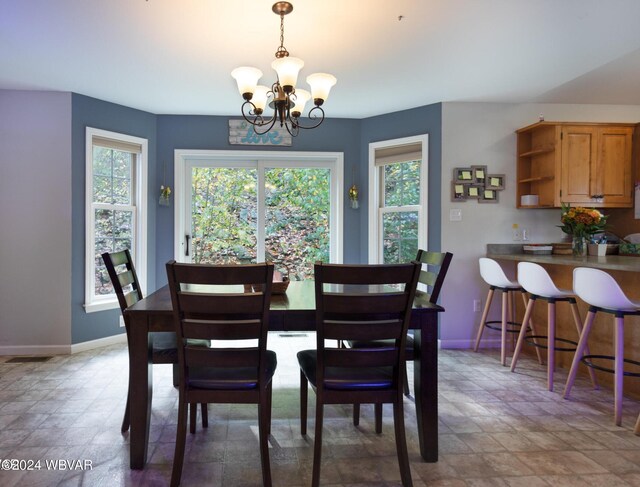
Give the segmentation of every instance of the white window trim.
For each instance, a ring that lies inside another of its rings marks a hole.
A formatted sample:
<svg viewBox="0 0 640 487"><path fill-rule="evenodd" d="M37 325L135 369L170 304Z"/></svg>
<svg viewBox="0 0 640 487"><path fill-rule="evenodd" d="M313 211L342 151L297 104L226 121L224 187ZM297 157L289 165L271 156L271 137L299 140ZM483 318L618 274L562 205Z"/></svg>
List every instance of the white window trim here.
<svg viewBox="0 0 640 487"><path fill-rule="evenodd" d="M375 164L375 150L389 147L421 143L422 162L420 168L420 203L418 209L419 213L418 248L427 249L428 235L428 223L427 219L428 211L428 134L414 136L369 143L368 172L368 186L369 190L368 213L368 233L369 237L368 254L368 263L375 264L382 262L382 247L379 232L381 225L382 214L385 210L380 207L381 189L381 179L379 174L380 170ZM417 208L414 206L408 206L404 209Z"/></svg>
<svg viewBox="0 0 640 487"><path fill-rule="evenodd" d="M330 232L338 238L331 239L330 250L330 259L332 263L342 263L344 235L343 229L344 157L343 153L337 152L241 151L189 150L179 149L174 151L174 187L175 191L174 206L175 227L174 254L176 260L182 262L186 261L184 236L191 233L186 227L186 223L190 209L186 203L185 194L190 194L191 189L186 180L186 169L199 161L206 161L210 164L225 164L232 163L238 167L246 166L248 161L258 161L258 170L264 172L264 168L275 167L298 167L300 162L307 164L307 167L321 167L335 169L331 171L331 206L336 209L336 214L330 216ZM260 236L263 231L258 221L258 236L259 247L264 251L261 244ZM250 167L256 167L252 162Z"/></svg>
<svg viewBox="0 0 640 487"><path fill-rule="evenodd" d="M137 275L143 293L146 293L147 274L147 201L148 159L148 143L147 139L99 129L86 127L86 156L85 164L86 168L85 191L85 299L84 308L87 313L117 308L118 302L115 294L99 297L94 295L94 253L95 244L93 204L93 137L100 137L141 145L141 152L136 159L135 170L135 196L133 220L135 231L134 237L135 247L132 252ZM123 206L123 209L131 209L131 206Z"/></svg>

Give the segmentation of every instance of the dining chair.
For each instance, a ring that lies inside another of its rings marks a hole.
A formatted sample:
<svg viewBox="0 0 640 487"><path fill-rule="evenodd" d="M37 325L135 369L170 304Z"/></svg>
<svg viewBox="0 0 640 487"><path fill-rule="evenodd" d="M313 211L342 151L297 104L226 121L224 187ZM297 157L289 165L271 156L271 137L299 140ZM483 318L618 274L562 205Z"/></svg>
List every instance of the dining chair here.
<svg viewBox="0 0 640 487"><path fill-rule="evenodd" d="M403 390L407 330L421 266L418 262L403 264L381 265L365 265L315 264L316 331L317 341L316 350L304 350L297 354L300 370L301 434L306 436L308 389L309 382L316 393L316 413L312 486L319 486L322 444L324 405L328 404L393 403L395 438L402 482L404 486L412 485L404 427ZM365 340L390 340L390 345L370 348L347 348L336 346L330 347L334 340Z"/></svg>
<svg viewBox="0 0 640 487"><path fill-rule="evenodd" d="M416 298L433 304L437 303L453 254L449 252L438 252L419 249L415 260L423 265L419 277ZM377 340L366 339L362 340L347 340L347 346L354 348L369 348L377 346L389 346L392 340ZM414 361L414 337L410 332L407 337L405 354L406 362ZM376 432L381 434L382 422L382 408L380 404L375 411ZM404 394L409 397L410 391L407 374L405 367L404 372ZM359 425L359 405L355 403L353 412L354 416L354 425Z"/></svg>
<svg viewBox="0 0 640 487"><path fill-rule="evenodd" d="M107 270L118 301L125 324L127 338L129 342L129 326L128 319L124 312L128 307L143 299L143 295L129 250L125 249L117 252L106 252L101 255ZM178 385L178 370L177 366L178 356L176 336L174 332L153 332L149 333L152 344L151 359L153 364L173 364L174 385ZM127 398L123 420L120 432L127 432L130 426L130 382L127 389ZM203 428L208 426L208 417L206 405L203 402L201 410ZM192 407L191 419L191 432L195 432L196 414L196 406L195 403ZM197 340L192 343L193 346L208 347L210 342L204 340Z"/></svg>
<svg viewBox="0 0 640 487"><path fill-rule="evenodd" d="M171 486L179 485L183 466L186 437L187 405L192 403L258 404L259 444L261 459L263 486L271 486L271 479L268 444L271 419L272 380L277 364L276 354L266 348L273 275L273 264L224 265L182 264L171 261L166 266L173 308L175 326L178 342L178 361L180 374L178 423ZM188 339L202 339L213 340L210 348L194 347L189 344Z"/></svg>

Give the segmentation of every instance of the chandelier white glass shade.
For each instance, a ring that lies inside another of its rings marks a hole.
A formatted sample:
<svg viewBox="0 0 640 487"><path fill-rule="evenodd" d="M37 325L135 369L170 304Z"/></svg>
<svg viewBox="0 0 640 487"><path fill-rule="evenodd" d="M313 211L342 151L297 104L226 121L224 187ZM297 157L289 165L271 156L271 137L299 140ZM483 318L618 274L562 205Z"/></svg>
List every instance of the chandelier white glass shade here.
<svg viewBox="0 0 640 487"><path fill-rule="evenodd" d="M325 114L322 106L327 99L331 88L336 82L336 78L330 74L322 73L311 74L306 79L312 93L296 87L300 71L304 65L304 60L290 56L284 45L284 17L294 9L290 2L276 2L272 8L273 12L279 15L281 20L280 45L275 54L276 58L271 65L277 74L277 78L270 88L258 84L263 72L253 67L238 67L231 72L232 77L236 80L239 91L244 100L241 110L244 119L253 125L257 134L267 133L277 122L293 136L297 136L300 129L310 129L318 127L324 119ZM307 114L312 125L301 125L299 121L308 100L313 100L314 105ZM264 116L267 106L274 110L271 117Z"/></svg>

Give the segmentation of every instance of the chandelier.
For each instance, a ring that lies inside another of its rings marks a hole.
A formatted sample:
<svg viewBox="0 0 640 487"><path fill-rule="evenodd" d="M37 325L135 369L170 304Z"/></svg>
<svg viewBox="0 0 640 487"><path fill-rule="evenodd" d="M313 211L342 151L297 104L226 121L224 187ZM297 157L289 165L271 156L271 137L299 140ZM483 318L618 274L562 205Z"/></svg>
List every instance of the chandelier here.
<svg viewBox="0 0 640 487"><path fill-rule="evenodd" d="M272 11L280 16L280 44L275 54L276 59L270 64L277 74L277 78L270 88L257 83L263 75L262 71L254 67L238 67L230 73L237 83L238 89L244 100L241 110L244 119L254 126L254 131L259 135L267 133L277 122L293 136L297 136L300 129L312 129L318 127L324 120L323 104L327 99L331 88L336 82L336 78L330 74L322 73L311 74L306 79L311 89L311 93L303 89L296 89L297 76L304 65L303 60L290 56L284 45L284 16L292 12L293 6L288 2L276 2L272 7ZM301 125L299 120L309 99L313 99L314 106L310 109L307 116L311 120L311 125ZM264 111L267 105L274 111L270 118L265 118Z"/></svg>

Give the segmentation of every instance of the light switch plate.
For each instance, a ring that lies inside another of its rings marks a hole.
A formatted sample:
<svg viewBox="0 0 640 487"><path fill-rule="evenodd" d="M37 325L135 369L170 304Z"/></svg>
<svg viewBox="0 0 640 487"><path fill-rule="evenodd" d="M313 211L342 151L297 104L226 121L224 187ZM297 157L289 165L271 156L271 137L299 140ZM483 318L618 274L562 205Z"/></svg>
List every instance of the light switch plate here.
<svg viewBox="0 0 640 487"><path fill-rule="evenodd" d="M450 209L450 218L449 216L450 221L462 221L462 210L460 209Z"/></svg>

